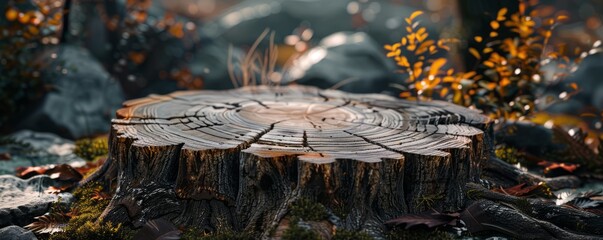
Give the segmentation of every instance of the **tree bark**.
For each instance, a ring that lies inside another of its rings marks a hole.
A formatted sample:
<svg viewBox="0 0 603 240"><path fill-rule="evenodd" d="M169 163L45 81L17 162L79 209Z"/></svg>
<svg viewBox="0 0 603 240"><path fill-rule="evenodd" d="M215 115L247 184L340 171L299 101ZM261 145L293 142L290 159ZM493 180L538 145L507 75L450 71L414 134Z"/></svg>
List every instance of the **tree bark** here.
<svg viewBox="0 0 603 240"><path fill-rule="evenodd" d="M112 122L109 158L101 173L93 175L95 179L110 179L117 176L117 192L103 215L103 219L118 222L132 222L136 227L158 217L170 218L174 223L212 231L226 227L238 231L248 231L266 237L287 210L291 202L300 197L315 200L341 215L343 227L353 230L372 228L400 214L435 209L442 211L455 211L463 208L465 197L465 184L479 180L482 165L491 153L490 120L475 111L444 102L419 102L399 100L385 95L354 94L302 86L277 87L257 86L225 91L188 91L127 101Z"/></svg>

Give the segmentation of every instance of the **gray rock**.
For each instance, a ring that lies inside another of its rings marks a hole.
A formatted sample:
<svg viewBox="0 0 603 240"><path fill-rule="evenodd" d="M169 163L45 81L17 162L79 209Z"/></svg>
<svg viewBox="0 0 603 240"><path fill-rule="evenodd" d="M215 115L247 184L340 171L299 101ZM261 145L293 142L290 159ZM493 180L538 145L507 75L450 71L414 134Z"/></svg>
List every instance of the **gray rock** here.
<svg viewBox="0 0 603 240"><path fill-rule="evenodd" d="M27 230L24 229L18 226L9 226L0 229L0 235L3 240L37 240L37 238L31 231Z"/></svg>
<svg viewBox="0 0 603 240"><path fill-rule="evenodd" d="M203 79L203 89L226 89L233 88L233 85L230 79L228 67L228 56L229 46L222 41L212 40L213 41L207 40L206 43L201 42L201 47L195 50L192 58L189 63L187 63L192 75L200 77ZM243 52L239 49L233 46L232 51L232 59L231 63L236 67L238 64L235 59L237 59L243 56Z"/></svg>
<svg viewBox="0 0 603 240"><path fill-rule="evenodd" d="M319 39L337 31L352 30L352 24L351 17L346 11L347 1L313 0L247 0L227 10L219 16L202 27L200 35L208 36L211 38L223 38L237 46L251 45L267 27L276 32L276 38L279 43L283 38L303 23L308 24L314 31L315 36Z"/></svg>
<svg viewBox="0 0 603 240"><path fill-rule="evenodd" d="M0 161L0 174L9 174L14 175L17 167L39 166L53 164L84 164L86 161L72 153L75 147L73 142L51 133L43 133L23 130L6 137L19 144L8 144L0 146L0 152L10 153L11 159L7 161Z"/></svg>
<svg viewBox="0 0 603 240"><path fill-rule="evenodd" d="M89 53L86 49L67 45L51 48L43 52L38 59L39 63L46 64L40 74L44 82L52 86L53 90L47 93L40 104L26 116L22 120L18 125L18 129L27 129L46 132L51 132L71 138L78 138L95 134L108 132L110 125L109 123L116 109L120 107L124 99L121 87Z"/></svg>
<svg viewBox="0 0 603 240"><path fill-rule="evenodd" d="M207 36L211 38L223 38L237 46L250 45L267 28L276 32L276 41L280 42L285 36L292 33L295 28L302 26L311 28L314 33L314 38L319 40L333 33L343 31L363 31L368 33L381 44L399 41L404 28L403 16L409 16L415 9L409 7L402 4L395 4L388 0L357 1L349 0L246 0L231 8L203 26L201 36ZM354 26L354 14L359 14L366 24L361 26ZM426 21L423 25L430 25Z"/></svg>
<svg viewBox="0 0 603 240"><path fill-rule="evenodd" d="M366 34L361 32L352 33L348 32L340 32L331 35L322 40L318 46L311 49L301 57L295 61L288 73L288 77L291 81L295 81L302 84L312 85L324 88L329 88L343 81L349 82L342 85L339 89L351 92L381 92L387 89L390 83L399 76L394 74L395 68L394 63L386 58L380 45L379 45Z"/></svg>
<svg viewBox="0 0 603 240"><path fill-rule="evenodd" d="M69 203L74 199L70 193L51 194L45 193L45 190L52 185L53 181L49 176L43 175L36 176L29 179L25 180L9 175L0 175L0 227L13 225L24 226L34 221L34 217L45 214L48 210L51 203L56 202L60 198L62 203Z"/></svg>
<svg viewBox="0 0 603 240"><path fill-rule="evenodd" d="M553 134L552 130L543 126L528 122L505 122L501 127L501 129L496 132L496 140L497 144L505 144L508 146L522 149L534 154L541 154L549 152L554 149L559 149L560 145L553 143Z"/></svg>

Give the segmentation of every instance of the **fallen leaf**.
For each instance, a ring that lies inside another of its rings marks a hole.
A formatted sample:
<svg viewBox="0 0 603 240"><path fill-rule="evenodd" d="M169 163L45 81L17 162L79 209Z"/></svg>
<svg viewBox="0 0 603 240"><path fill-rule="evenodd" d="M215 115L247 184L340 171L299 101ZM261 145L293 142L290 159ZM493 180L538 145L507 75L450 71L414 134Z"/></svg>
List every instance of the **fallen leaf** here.
<svg viewBox="0 0 603 240"><path fill-rule="evenodd" d="M579 164L565 163L560 163L545 161L540 161L537 165L544 167L544 173L546 177L554 177L566 175L570 175L576 171L580 166Z"/></svg>
<svg viewBox="0 0 603 240"><path fill-rule="evenodd" d="M0 153L0 161L6 161L11 160L11 154L6 152L2 153Z"/></svg>
<svg viewBox="0 0 603 240"><path fill-rule="evenodd" d="M526 186L526 183L522 183L508 188L497 188L493 189L493 191L506 194L509 195L521 197L524 196L537 195L541 194L540 190L544 190L541 188L545 188L545 186L540 184L531 186Z"/></svg>
<svg viewBox="0 0 603 240"><path fill-rule="evenodd" d="M16 176L23 179L27 179L38 175L44 174L48 168L48 167L31 166L29 167L18 167L16 170Z"/></svg>
<svg viewBox="0 0 603 240"><path fill-rule="evenodd" d="M62 232L67 224L68 218L66 215L57 213L51 213L44 215L34 218L38 220L24 227L25 228L34 232L38 234L52 234Z"/></svg>
<svg viewBox="0 0 603 240"><path fill-rule="evenodd" d="M75 182L80 181L83 177L78 171L69 165L67 164L61 164L49 169L44 173L51 176L50 177L51 179L55 179L63 181L71 181Z"/></svg>

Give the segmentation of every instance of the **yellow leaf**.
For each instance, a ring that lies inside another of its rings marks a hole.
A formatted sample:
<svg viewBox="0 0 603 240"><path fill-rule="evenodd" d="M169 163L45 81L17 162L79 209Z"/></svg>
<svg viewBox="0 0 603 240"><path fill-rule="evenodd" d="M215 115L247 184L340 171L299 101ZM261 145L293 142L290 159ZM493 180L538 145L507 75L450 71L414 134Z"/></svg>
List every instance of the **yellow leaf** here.
<svg viewBox="0 0 603 240"><path fill-rule="evenodd" d="M490 37L497 37L498 35L498 33L493 31L493 32L490 33Z"/></svg>
<svg viewBox="0 0 603 240"><path fill-rule="evenodd" d="M405 18L405 20L408 25L412 25L412 23L411 19L407 18Z"/></svg>
<svg viewBox="0 0 603 240"><path fill-rule="evenodd" d="M6 19L10 21L12 21L16 20L19 14L19 12L15 9L11 7L9 8L8 8L5 14Z"/></svg>
<svg viewBox="0 0 603 240"><path fill-rule="evenodd" d="M488 83L487 85L487 89L490 90L494 90L496 88L497 84L495 83Z"/></svg>
<svg viewBox="0 0 603 240"><path fill-rule="evenodd" d="M407 44L407 38L405 37L401 39L401 43L403 47L404 46Z"/></svg>
<svg viewBox="0 0 603 240"><path fill-rule="evenodd" d="M557 17L557 21L564 21L569 19L569 16L565 15L560 15L558 16Z"/></svg>
<svg viewBox="0 0 603 240"><path fill-rule="evenodd" d="M490 68L494 68L494 63L490 61L484 61L483 64L488 67Z"/></svg>
<svg viewBox="0 0 603 240"><path fill-rule="evenodd" d="M446 75L450 76L454 74L454 69L452 68L448 70L446 74Z"/></svg>
<svg viewBox="0 0 603 240"><path fill-rule="evenodd" d="M398 50L401 45L400 43L396 43L392 45L385 45L384 48L389 51L393 51Z"/></svg>
<svg viewBox="0 0 603 240"><path fill-rule="evenodd" d="M396 51L398 52L394 51L388 52L386 56L387 57L389 58L394 57L399 55L400 50Z"/></svg>
<svg viewBox="0 0 603 240"><path fill-rule="evenodd" d="M479 43L481 43L483 39L481 36L477 36L473 38L475 39L474 40Z"/></svg>
<svg viewBox="0 0 603 240"><path fill-rule="evenodd" d="M507 78L503 78L500 82L500 86L503 87L504 87L510 84L511 83L509 79Z"/></svg>
<svg viewBox="0 0 603 240"><path fill-rule="evenodd" d="M429 34L427 33L422 33L424 34L417 35L417 40L418 42L422 42L427 38Z"/></svg>
<svg viewBox="0 0 603 240"><path fill-rule="evenodd" d="M469 52L477 59L481 59L481 57L479 51L474 48L470 47L472 48L469 48Z"/></svg>
<svg viewBox="0 0 603 240"><path fill-rule="evenodd" d="M500 21L504 21L505 19L505 15L506 15L508 10L506 9L508 8L501 8L498 12L497 16L497 20Z"/></svg>
<svg viewBox="0 0 603 240"><path fill-rule="evenodd" d="M27 14L18 14L20 15L18 19L20 23L25 24L27 24L30 20L31 15Z"/></svg>
<svg viewBox="0 0 603 240"><path fill-rule="evenodd" d="M421 68L417 68L419 69L415 69L413 72L413 76L416 80L417 79L421 76L422 72L423 72Z"/></svg>
<svg viewBox="0 0 603 240"><path fill-rule="evenodd" d="M443 81L446 82L456 82L456 78L455 78L451 76L447 76L443 78Z"/></svg>
<svg viewBox="0 0 603 240"><path fill-rule="evenodd" d="M417 35L420 35L426 32L426 29L423 27L419 28L419 30L417 31Z"/></svg>
<svg viewBox="0 0 603 240"><path fill-rule="evenodd" d="M443 88L440 92L440 97L442 97L442 98L446 96L447 95L449 90L447 89L449 88Z"/></svg>
<svg viewBox="0 0 603 240"><path fill-rule="evenodd" d="M411 92L401 92L399 96L399 97L404 98L408 98L412 96Z"/></svg>
<svg viewBox="0 0 603 240"><path fill-rule="evenodd" d="M413 18L415 18L421 15L422 13L423 15L423 11L419 11L421 10L417 11L416 11L411 14L409 18L411 21L415 19Z"/></svg>
<svg viewBox="0 0 603 240"><path fill-rule="evenodd" d="M487 47L489 48L485 48L483 51L484 54L486 54L494 51L492 50L494 49Z"/></svg>
<svg viewBox="0 0 603 240"><path fill-rule="evenodd" d="M423 42L419 47L415 53L417 55L418 55L422 54L427 51L429 47L434 46L435 42L433 40L430 40Z"/></svg>
<svg viewBox="0 0 603 240"><path fill-rule="evenodd" d="M438 58L440 59L436 59L432 64L429 71L429 75L431 76L435 76L442 67L446 64L447 60L444 58Z"/></svg>
<svg viewBox="0 0 603 240"><path fill-rule="evenodd" d="M469 79L476 75L476 72L475 71L472 71L468 72L464 74L463 74L462 78L465 79Z"/></svg>
<svg viewBox="0 0 603 240"><path fill-rule="evenodd" d="M39 30L38 28L33 26L29 26L28 28L29 32L33 35L37 35L39 34Z"/></svg>
<svg viewBox="0 0 603 240"><path fill-rule="evenodd" d="M411 27L407 26L406 29L406 30L408 33L412 33L413 31Z"/></svg>
<svg viewBox="0 0 603 240"><path fill-rule="evenodd" d="M180 22L171 26L168 31L171 35L177 38L181 38L184 37L184 32L183 23L180 23Z"/></svg>
<svg viewBox="0 0 603 240"><path fill-rule="evenodd" d="M499 22L497 21L492 21L491 20L490 25L492 28L492 29L497 30L500 26Z"/></svg>
<svg viewBox="0 0 603 240"><path fill-rule="evenodd" d="M399 66L404 67L410 67L410 65L407 58L405 56L401 56L397 63Z"/></svg>

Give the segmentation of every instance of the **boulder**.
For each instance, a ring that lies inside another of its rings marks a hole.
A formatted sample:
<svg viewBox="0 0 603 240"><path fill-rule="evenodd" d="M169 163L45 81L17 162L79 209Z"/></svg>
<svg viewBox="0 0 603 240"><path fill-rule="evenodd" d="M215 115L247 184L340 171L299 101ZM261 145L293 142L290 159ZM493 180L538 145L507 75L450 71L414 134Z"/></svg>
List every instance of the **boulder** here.
<svg viewBox="0 0 603 240"><path fill-rule="evenodd" d="M27 130L22 130L6 137L13 143L7 143L0 146L0 153L8 153L11 157L6 161L0 161L0 174L15 174L15 169L18 167L39 166L53 164L78 164L85 161L72 153L75 147L73 142L51 133L47 133L35 132Z"/></svg>
<svg viewBox="0 0 603 240"><path fill-rule="evenodd" d="M0 236L2 236L2 239L7 240L37 240L37 237L30 231L22 228L18 226L9 226L0 229Z"/></svg>
<svg viewBox="0 0 603 240"><path fill-rule="evenodd" d="M65 137L74 138L79 138L96 134L109 132L109 123L116 109L120 107L124 97L119 83L103 68L99 62L92 57L86 49L74 46L65 45L49 48L40 54L37 61L44 64L40 74L44 82L51 87L40 103L15 122L18 129L28 129L38 131L55 133Z"/></svg>
<svg viewBox="0 0 603 240"><path fill-rule="evenodd" d="M24 226L34 221L34 217L45 214L49 209L51 203L56 202L60 199L62 203L70 203L73 199L72 195L69 193L51 194L44 191L52 185L53 181L48 175L41 175L25 180L9 175L0 175L0 227L13 225Z"/></svg>
<svg viewBox="0 0 603 240"><path fill-rule="evenodd" d="M395 66L392 60L387 59L383 52L382 47L376 43L372 38L365 33L361 32L340 32L331 35L322 40L319 45L311 49L295 61L288 73L288 77L291 81L295 81L302 84L312 85L324 88L329 88L339 83L343 85L338 89L351 92L361 92L366 93L373 92L381 92L388 89L389 84L393 82L399 77L395 73Z"/></svg>

